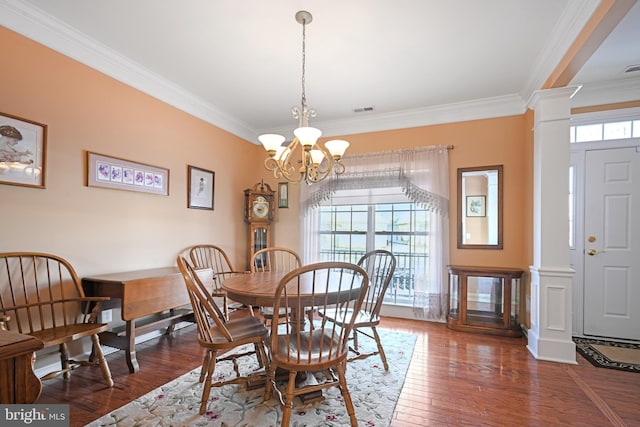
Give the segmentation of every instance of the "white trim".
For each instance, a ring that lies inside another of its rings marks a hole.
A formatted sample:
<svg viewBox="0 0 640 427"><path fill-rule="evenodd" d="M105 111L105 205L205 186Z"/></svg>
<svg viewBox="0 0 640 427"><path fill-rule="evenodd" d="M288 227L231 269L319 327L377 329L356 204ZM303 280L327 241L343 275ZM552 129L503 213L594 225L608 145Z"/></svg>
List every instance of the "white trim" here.
<svg viewBox="0 0 640 427"><path fill-rule="evenodd" d="M433 125L508 116L520 115L525 113L526 107L522 98L516 94L461 102L394 112L383 114L369 114L353 119L326 121L314 121L314 126L323 129L323 136L329 136L344 135ZM268 133L289 134L292 127L263 129L260 133Z"/></svg>

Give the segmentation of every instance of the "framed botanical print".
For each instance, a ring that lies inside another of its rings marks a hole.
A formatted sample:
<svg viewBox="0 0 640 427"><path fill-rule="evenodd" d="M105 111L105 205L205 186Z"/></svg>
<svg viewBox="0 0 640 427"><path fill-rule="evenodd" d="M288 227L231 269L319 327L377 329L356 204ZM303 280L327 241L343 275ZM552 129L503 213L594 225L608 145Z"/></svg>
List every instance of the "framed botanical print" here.
<svg viewBox="0 0 640 427"><path fill-rule="evenodd" d="M91 187L99 187L156 194L169 196L169 170L165 168L91 152L87 152L87 185Z"/></svg>
<svg viewBox="0 0 640 427"><path fill-rule="evenodd" d="M47 126L37 122L0 112L0 184L5 184L29 187L45 188Z"/></svg>

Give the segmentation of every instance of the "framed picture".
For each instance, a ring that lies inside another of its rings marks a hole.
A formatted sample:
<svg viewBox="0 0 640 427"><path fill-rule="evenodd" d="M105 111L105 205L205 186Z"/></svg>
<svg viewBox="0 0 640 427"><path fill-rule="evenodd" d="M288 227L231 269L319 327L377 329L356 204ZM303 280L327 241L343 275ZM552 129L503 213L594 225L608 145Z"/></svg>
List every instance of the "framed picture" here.
<svg viewBox="0 0 640 427"><path fill-rule="evenodd" d="M189 165L188 168L188 208L214 210L214 195L215 173L211 171L193 166Z"/></svg>
<svg viewBox="0 0 640 427"><path fill-rule="evenodd" d="M482 195L478 196L466 196L466 217L486 217L486 196Z"/></svg>
<svg viewBox="0 0 640 427"><path fill-rule="evenodd" d="M169 170L165 168L127 160L119 158L91 152L87 152L87 185L91 187L99 187L132 191L149 193L167 196L169 195Z"/></svg>
<svg viewBox="0 0 640 427"><path fill-rule="evenodd" d="M288 208L289 201L288 186L288 182L280 182L278 185L278 207L281 208Z"/></svg>
<svg viewBox="0 0 640 427"><path fill-rule="evenodd" d="M45 188L47 126L33 121L0 112L0 184L5 184L30 187Z"/></svg>

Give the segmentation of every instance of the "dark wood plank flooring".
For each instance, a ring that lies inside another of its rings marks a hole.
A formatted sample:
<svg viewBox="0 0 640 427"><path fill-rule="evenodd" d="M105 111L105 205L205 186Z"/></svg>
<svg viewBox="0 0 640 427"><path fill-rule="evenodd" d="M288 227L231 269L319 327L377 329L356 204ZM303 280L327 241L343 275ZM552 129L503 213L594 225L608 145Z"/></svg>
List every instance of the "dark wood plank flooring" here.
<svg viewBox="0 0 640 427"><path fill-rule="evenodd" d="M639 374L594 367L578 354L576 365L537 361L526 351L526 338L506 338L451 331L441 324L384 317L382 324L384 328L415 333L418 337L410 368L391 423L391 427L461 426L640 426L640 378ZM175 336L162 336L138 345L136 349L141 371L129 375L122 350L107 356L116 386L110 389L103 385L99 369L81 369L74 372L69 382L60 378L44 382L43 392L37 403L61 403L70 405L71 426L82 426L200 365L203 353L196 341L196 328L192 326L176 331Z"/></svg>

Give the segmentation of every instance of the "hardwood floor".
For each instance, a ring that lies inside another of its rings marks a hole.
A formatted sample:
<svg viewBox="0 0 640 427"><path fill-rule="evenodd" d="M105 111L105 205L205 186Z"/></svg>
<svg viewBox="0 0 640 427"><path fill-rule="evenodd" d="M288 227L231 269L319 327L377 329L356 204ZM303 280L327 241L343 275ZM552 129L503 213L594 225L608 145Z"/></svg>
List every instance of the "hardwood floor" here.
<svg viewBox="0 0 640 427"><path fill-rule="evenodd" d="M526 338L506 338L451 331L443 324L391 318L383 318L382 328L415 333L418 337L411 364L391 423L391 427L463 426L640 426L640 374L594 367L578 354L576 365L537 361L526 351ZM43 392L37 403L61 403L70 405L71 426L81 426L115 409L200 365L203 353L196 341L196 330L193 325L176 332L175 337L163 336L138 345L136 349L141 371L129 375L122 350L108 356L115 384L111 390L103 385L99 369L83 369L74 372L70 381L55 379L44 383Z"/></svg>

